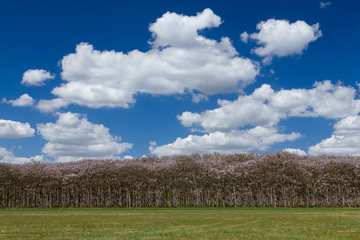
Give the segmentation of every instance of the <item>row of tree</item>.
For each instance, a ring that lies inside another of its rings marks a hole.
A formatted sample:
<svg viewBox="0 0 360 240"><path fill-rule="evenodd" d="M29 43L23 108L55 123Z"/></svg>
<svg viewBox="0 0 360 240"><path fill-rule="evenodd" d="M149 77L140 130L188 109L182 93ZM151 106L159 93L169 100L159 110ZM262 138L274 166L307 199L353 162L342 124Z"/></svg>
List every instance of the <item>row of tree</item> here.
<svg viewBox="0 0 360 240"><path fill-rule="evenodd" d="M16 164L0 163L0 208L23 207L178 207L230 206L293 207L328 206L355 207L360 206L360 157L331 157L327 156L311 157L303 157L285 152L278 152L274 154L242 154L222 155L218 154L181 156L159 158L149 157L127 160L87 160L76 162L58 164L34 162L22 165Z"/></svg>

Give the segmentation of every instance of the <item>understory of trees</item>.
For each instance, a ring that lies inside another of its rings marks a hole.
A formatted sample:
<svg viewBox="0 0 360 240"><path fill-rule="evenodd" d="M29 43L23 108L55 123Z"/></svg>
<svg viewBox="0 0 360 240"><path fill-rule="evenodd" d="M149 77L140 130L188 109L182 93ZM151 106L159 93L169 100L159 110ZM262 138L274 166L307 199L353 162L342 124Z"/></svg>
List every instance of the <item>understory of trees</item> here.
<svg viewBox="0 0 360 240"><path fill-rule="evenodd" d="M360 157L332 157L328 156L308 157L303 157L285 152L278 152L274 154L238 154L224 155L218 154L179 156L158 158L154 157L126 160L85 160L77 162L63 163L40 163L34 162L22 165L18 164L0 163L0 208L21 207L158 207L236 207L245 206L276 207L301 207L324 206L355 207L360 206Z"/></svg>

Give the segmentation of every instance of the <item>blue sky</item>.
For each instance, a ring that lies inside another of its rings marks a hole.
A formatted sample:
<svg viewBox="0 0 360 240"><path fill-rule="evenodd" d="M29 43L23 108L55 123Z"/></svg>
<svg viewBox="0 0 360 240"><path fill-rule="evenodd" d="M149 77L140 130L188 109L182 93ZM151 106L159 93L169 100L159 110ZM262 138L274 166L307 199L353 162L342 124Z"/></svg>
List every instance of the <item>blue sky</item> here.
<svg viewBox="0 0 360 240"><path fill-rule="evenodd" d="M359 87L360 23L358 14L360 5L357 1L126 1L26 1L14 0L0 2L0 72L1 76L0 99L0 161L10 162L43 161L74 161L84 158L107 158L140 157L144 155L162 156L166 155L198 153L273 152L284 149L301 154L360 155L360 110Z"/></svg>

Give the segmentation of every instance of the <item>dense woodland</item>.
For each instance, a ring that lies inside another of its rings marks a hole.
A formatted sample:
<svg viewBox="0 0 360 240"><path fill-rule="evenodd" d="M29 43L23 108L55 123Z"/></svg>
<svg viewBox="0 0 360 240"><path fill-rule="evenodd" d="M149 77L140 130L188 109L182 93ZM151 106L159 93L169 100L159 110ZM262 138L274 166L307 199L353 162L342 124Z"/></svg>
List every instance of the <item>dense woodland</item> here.
<svg viewBox="0 0 360 240"><path fill-rule="evenodd" d="M0 208L21 207L164 207L202 207L209 206L213 207L248 206L298 207L325 206L356 207L360 206L360 157L331 157L327 156L311 157L303 157L285 152L278 152L274 154L242 154L222 155L218 154L165 157L161 158L151 157L127 160L86 160L61 164L32 162L27 164L18 164L0 163Z"/></svg>

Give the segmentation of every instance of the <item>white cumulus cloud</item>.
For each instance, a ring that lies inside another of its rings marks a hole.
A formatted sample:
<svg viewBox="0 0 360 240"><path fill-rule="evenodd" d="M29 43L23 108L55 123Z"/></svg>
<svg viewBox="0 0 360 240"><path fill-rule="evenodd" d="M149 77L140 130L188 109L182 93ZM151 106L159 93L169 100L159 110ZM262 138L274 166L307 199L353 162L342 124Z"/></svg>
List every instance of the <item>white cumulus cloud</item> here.
<svg viewBox="0 0 360 240"><path fill-rule="evenodd" d="M249 35L246 31L240 34L240 36L241 40L245 43L247 43L249 38Z"/></svg>
<svg viewBox="0 0 360 240"><path fill-rule="evenodd" d="M18 157L14 156L13 152L6 149L7 148L0 147L0 162L12 163L19 164L27 163L31 161L42 162L44 161L44 157L40 155L35 156L30 158L20 157Z"/></svg>
<svg viewBox="0 0 360 240"><path fill-rule="evenodd" d="M360 112L360 100L355 99L356 92L355 88L332 84L331 81L315 82L313 89L297 89L274 91L269 84L264 84L259 88L255 89L252 94L238 97L236 101L218 100L220 107L215 109L209 110L199 113L183 112L178 118L184 127L195 127L199 126L207 132L235 130L246 125L259 126L274 126L282 119L290 117L322 117L330 119L340 119Z"/></svg>
<svg viewBox="0 0 360 240"><path fill-rule="evenodd" d="M204 153L211 153L215 152L222 153L227 153L246 152L255 150L255 149L264 151L270 146L278 142L291 141L301 137L300 133L283 134L279 133L277 129L273 127L264 127L258 126L254 128L245 130L235 130L228 132L222 132L218 131L203 135L204 136L190 135L185 138L177 138L175 142L166 145L155 147L150 146L150 152L159 156L173 155L197 153L203 154Z"/></svg>
<svg viewBox="0 0 360 240"><path fill-rule="evenodd" d="M42 150L43 153L54 158L59 162L75 161L88 158L95 159L113 158L115 156L122 153L128 149L132 148L132 144L128 143L121 143L117 141L121 138L110 136L109 129L100 124L94 124L88 121L86 118L74 113L68 112L66 113L58 113L58 120L54 123L38 124L37 127L38 132L49 142L45 144Z"/></svg>
<svg viewBox="0 0 360 240"><path fill-rule="evenodd" d="M216 44L216 41L204 38L204 37L198 34L198 31L203 29L217 27L221 24L221 18L213 13L212 9L205 9L203 12L199 13L195 16L187 16L180 14L168 12L163 15L162 17L157 19L155 23L151 24L149 28L153 35L154 41L151 42L154 46L159 47L173 46L182 47L198 47L199 43L203 43L207 45Z"/></svg>
<svg viewBox="0 0 360 240"><path fill-rule="evenodd" d="M229 38L224 37L219 41L202 36L199 31L206 28L218 27L221 23L221 19L208 8L194 16L189 16L167 12L148 27L154 37L150 42L151 48L147 53L136 50L126 53L106 50L102 51L96 50L90 43L81 43L76 48L76 52L67 55L61 60L62 71L61 75L65 83L53 89L52 93L66 102L94 108L107 107L119 107L126 108L130 107L136 102L135 95L141 93L156 95L164 95L194 93L194 89L201 94L193 95L193 102L199 102L207 99L206 95L222 93L237 92L254 81L259 72L258 64L246 58L240 57Z"/></svg>
<svg viewBox="0 0 360 240"><path fill-rule="evenodd" d="M32 86L42 86L46 80L53 79L55 78L55 75L53 75L49 72L45 70L41 69L30 69L25 72L24 71L23 77L21 83L25 85Z"/></svg>
<svg viewBox="0 0 360 240"><path fill-rule="evenodd" d="M185 138L178 138L175 142L165 145L155 147L151 145L149 149L151 153L161 156L165 155L186 154L197 152L203 153L216 152L226 153L259 150L263 151L275 143L294 140L302 136L300 133L283 134L278 131L278 124L280 120L292 117L321 117L329 119L341 119L351 115L357 115L360 111L360 100L356 98L356 90L349 86L344 86L339 83L335 85L327 80L322 82L316 82L312 89L295 89L274 91L269 84L264 84L259 88L255 89L253 93L248 95L240 95L235 101L222 100L218 100L219 108L204 111L199 113L183 112L178 118L182 125L191 129L195 129L201 132L206 132L203 136L191 135ZM291 152L301 155L307 154L300 149L285 149Z"/></svg>
<svg viewBox="0 0 360 240"><path fill-rule="evenodd" d="M309 43L318 39L322 34L319 28L319 24L309 25L305 22L299 20L291 24L288 20L282 20L270 19L266 21L261 21L256 27L259 32L250 34L244 33L240 36L245 43L248 38L256 41L259 46L253 49L252 52L264 58L263 63L270 63L274 56L281 57L292 55L300 55L308 47Z"/></svg>
<svg viewBox="0 0 360 240"><path fill-rule="evenodd" d="M300 156L307 156L308 154L304 151L300 149L286 148L282 150L290 153L296 154Z"/></svg>
<svg viewBox="0 0 360 240"><path fill-rule="evenodd" d="M27 158L15 157L14 154L10 151L9 151L5 148L0 147L0 162L15 163L25 163L29 161L31 160Z"/></svg>
<svg viewBox="0 0 360 240"><path fill-rule="evenodd" d="M37 109L41 112L53 112L63 107L65 107L69 105L69 103L63 99L61 98L54 98L56 99L48 100L40 100L36 106Z"/></svg>
<svg viewBox="0 0 360 240"><path fill-rule="evenodd" d="M319 143L309 148L309 153L312 155L320 155L324 154L329 155L355 155L360 156L360 116L356 115L354 116L350 116L343 119L338 122L334 125L334 131L331 137L323 140Z"/></svg>
<svg viewBox="0 0 360 240"><path fill-rule="evenodd" d="M3 102L8 103L9 103L13 106L19 107L32 106L33 106L35 101L32 97L27 94L23 94L23 95L18 98L18 99L6 101L8 100L4 99L3 98Z"/></svg>
<svg viewBox="0 0 360 240"><path fill-rule="evenodd" d="M15 121L9 120L0 119L0 138L17 138L32 137L34 134L35 130L31 127L29 123L23 123Z"/></svg>

